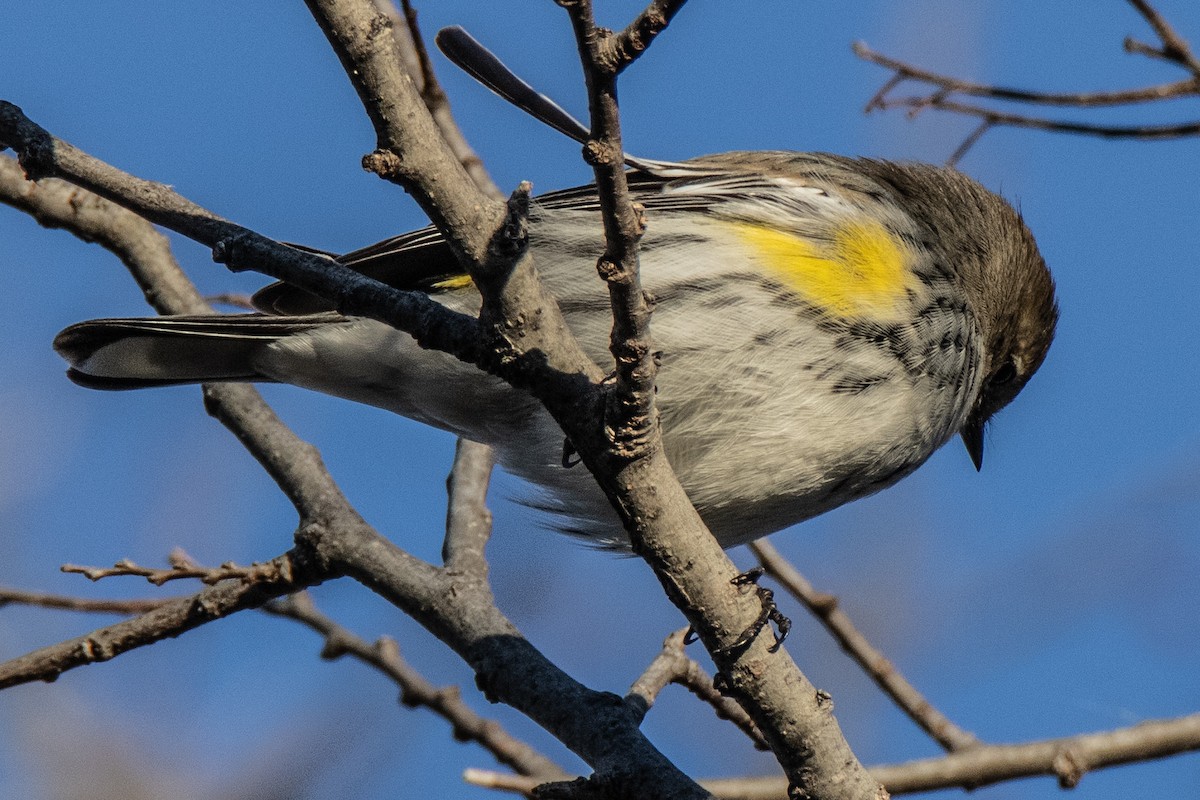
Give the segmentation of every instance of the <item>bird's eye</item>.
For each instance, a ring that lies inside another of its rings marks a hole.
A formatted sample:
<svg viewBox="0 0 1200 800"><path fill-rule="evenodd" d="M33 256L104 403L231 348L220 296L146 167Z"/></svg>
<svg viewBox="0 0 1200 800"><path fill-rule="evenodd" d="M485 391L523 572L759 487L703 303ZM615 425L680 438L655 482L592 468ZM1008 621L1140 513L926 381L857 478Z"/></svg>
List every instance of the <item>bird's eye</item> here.
<svg viewBox="0 0 1200 800"><path fill-rule="evenodd" d="M990 382L995 386L1003 386L1009 384L1016 378L1017 372L1015 365L1011 360L1003 364L992 376Z"/></svg>

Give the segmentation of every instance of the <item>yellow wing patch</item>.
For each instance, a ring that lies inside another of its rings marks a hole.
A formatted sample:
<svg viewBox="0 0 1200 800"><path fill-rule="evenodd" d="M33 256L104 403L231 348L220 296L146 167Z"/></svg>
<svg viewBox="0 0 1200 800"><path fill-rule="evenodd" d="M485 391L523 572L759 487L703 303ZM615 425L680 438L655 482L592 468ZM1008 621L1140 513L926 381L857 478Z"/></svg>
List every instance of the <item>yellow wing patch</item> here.
<svg viewBox="0 0 1200 800"><path fill-rule="evenodd" d="M891 236L881 224L867 220L850 220L836 228L830 242L816 242L793 233L748 222L726 223L770 274L814 305L842 317L894 318L903 313L909 289L919 291L920 284L910 271L909 261L912 256L908 248Z"/></svg>

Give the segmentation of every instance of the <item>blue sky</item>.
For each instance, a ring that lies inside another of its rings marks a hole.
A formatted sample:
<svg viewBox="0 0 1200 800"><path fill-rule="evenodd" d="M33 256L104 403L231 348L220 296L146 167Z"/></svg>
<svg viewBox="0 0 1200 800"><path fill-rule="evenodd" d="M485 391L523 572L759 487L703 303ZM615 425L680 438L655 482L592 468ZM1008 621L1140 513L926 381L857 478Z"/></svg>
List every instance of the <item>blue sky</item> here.
<svg viewBox="0 0 1200 800"><path fill-rule="evenodd" d="M960 166L1019 205L1058 281L1063 321L1043 370L993 426L981 475L953 442L901 486L772 537L821 588L834 592L901 669L958 723L989 741L1016 741L1102 729L1197 709L1200 438L1196 371L1200 142L1120 143L1002 129L988 134ZM7 11L0 94L57 135L134 174L168 183L198 203L272 237L344 251L424 223L415 203L358 167L374 136L326 42L299 3L42 2ZM4 584L99 597L172 592L121 580L94 585L56 571L61 563L159 562L177 544L204 562L267 559L288 547L295 515L237 443L203 413L195 387L109 395L71 386L48 343L61 327L88 317L145 313L140 295L113 257L0 208L0 291L9 303L0 325L0 535ZM152 796L213 797L287 770L311 778L310 797L489 796L459 784L464 766L493 766L485 752L452 742L444 722L395 706L393 686L359 664L320 662L316 636L288 622L246 613L159 646L0 695L0 781L18 797L69 797L64 787L136 774ZM947 0L728 3L695 0L621 83L626 143L637 155L676 159L729 149L804 149L901 159L943 161L972 124L945 116L861 113L886 73L851 56L851 41L971 79L1063 91L1115 88L1179 79L1178 70L1121 52L1124 36L1151 37L1144 23L1119 0L984 3ZM538 515L508 501L521 487L502 475L494 483L493 577L502 607L539 648L588 685L622 693L680 619L642 563L595 552L540 529ZM267 387L265 394L303 437L319 446L341 485L375 525L418 556L436 558L452 439L391 415L285 387ZM425 31L460 23L567 108L583 113L583 95L566 17L552 2L421 4ZM588 181L577 147L497 100L438 58L459 122L503 188L528 178L540 192ZM868 763L932 755L936 749L882 699L797 607L784 606L798 627L788 646L815 683L833 694L850 743ZM395 635L408 658L438 683L462 683L472 704L576 768L582 767L527 721L474 695L470 675L444 646L360 586L345 581L316 590L317 604L363 636ZM770 771L771 761L671 689L645 725L654 741L695 776ZM1195 756L1089 775L1073 796L1089 800L1176 792L1200 778ZM0 612L0 658L92 629L104 619L8 608ZM204 248L176 240L176 254L205 292L250 291L266 281L217 268ZM1169 121L1195 117L1196 101L1090 116L1110 121ZM1200 7L1184 0L1161 0L1160 9L1200 48ZM1059 792L1049 778L979 791L980 798L1041 797ZM602 19L618 25L638 3L599 2Z"/></svg>

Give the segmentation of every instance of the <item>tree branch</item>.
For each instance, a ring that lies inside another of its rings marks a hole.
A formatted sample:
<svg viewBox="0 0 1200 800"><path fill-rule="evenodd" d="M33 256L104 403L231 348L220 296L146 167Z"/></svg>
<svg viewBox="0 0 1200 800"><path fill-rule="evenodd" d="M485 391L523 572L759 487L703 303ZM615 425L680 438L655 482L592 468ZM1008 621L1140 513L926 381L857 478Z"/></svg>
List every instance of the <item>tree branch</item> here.
<svg viewBox="0 0 1200 800"><path fill-rule="evenodd" d="M619 698L584 688L543 657L496 608L486 581L440 571L400 550L368 526L349 505L323 467L316 451L289 432L249 386L222 384L205 388L207 410L228 427L277 481L302 513L296 541L304 556L305 580L271 594L263 586L221 585L163 606L150 614L11 661L0 673L0 686L54 677L62 672L181 632L211 619L263 603L271 597L347 572L397 605L459 653L472 668L492 699L508 703L539 723L595 767L632 789L629 796L702 797L703 793L647 742ZM71 187L48 181L31 188L19 178L0 182L0 198L38 205L39 218L72 230L74 207L102 209L91 235L118 252L128 251L115 240L129 211ZM201 212L195 229L190 216L173 212L188 203L164 188L128 177L45 135L32 139L59 150L48 163L57 164L65 152L68 174L78 171L103 178L126 205L145 208L190 230L224 230ZM183 274L139 263L133 267L172 291L154 293L190 296ZM0 142L29 142L30 137L12 137L13 127L24 119L11 105L0 104ZM16 165L0 174L13 179Z"/></svg>
<svg viewBox="0 0 1200 800"><path fill-rule="evenodd" d="M720 719L729 720L746 734L759 750L768 750L769 746L762 734L747 713L733 700L721 694L699 663L687 656L684 650L687 628L670 634L665 640L661 651L631 687L625 698L627 703L636 708L643 717L653 705L658 695L666 685L673 683L683 686L699 699L712 707Z"/></svg>
<svg viewBox="0 0 1200 800"><path fill-rule="evenodd" d="M616 88L619 60L612 56L612 34L595 26L591 0L557 0L571 19L587 85L591 127L583 154L594 170L605 224L606 250L597 267L608 284L614 319L612 347L617 372L605 409L605 428L612 442L610 468L592 469L621 512L635 552L650 564L674 604L683 611L715 661L732 696L744 707L770 744L797 794L823 798L879 798L886 794L857 761L832 714L830 698L812 686L789 656L757 635L743 646L743 634L755 625L763 608L763 596L734 585L739 573L693 509L664 455L653 393L657 369L649 336L650 304L641 289L636 249L644 224L629 195L625 177ZM590 467L589 449L572 440Z"/></svg>
<svg viewBox="0 0 1200 800"><path fill-rule="evenodd" d="M836 597L818 591L767 541L757 541L748 546L768 573L809 609L834 637L839 644L881 689L915 722L945 749L953 751L977 746L980 740L957 726L934 707L916 688L911 685L888 659L872 645L840 608Z"/></svg>
<svg viewBox="0 0 1200 800"><path fill-rule="evenodd" d="M268 600L320 581L323 577L293 551L273 560L284 579L274 582L224 582L190 596L171 599L137 617L110 625L85 635L43 648L0 664L0 689L34 681L53 681L66 671L89 664L109 660L127 651L179 635L196 627L246 609L259 607Z"/></svg>
<svg viewBox="0 0 1200 800"><path fill-rule="evenodd" d="M1161 48L1154 48L1137 41L1130 37L1125 40L1125 46L1128 51L1156 57L1173 62L1191 71L1196 80L1200 82L1200 61L1194 55L1187 41L1178 34L1161 13L1145 0L1129 0L1130 4L1144 17L1154 30L1161 43Z"/></svg>
<svg viewBox="0 0 1200 800"><path fill-rule="evenodd" d="M613 60L613 70L618 74L635 61L650 45L653 41L670 23L676 13L681 10L687 0L654 0L619 34L611 42L611 49Z"/></svg>
<svg viewBox="0 0 1200 800"><path fill-rule="evenodd" d="M3 588L0 588L0 608L10 604L61 610L100 613L112 613L124 615L137 615L156 609L169 602L171 598L151 599L145 598L120 600L95 599Z"/></svg>
<svg viewBox="0 0 1200 800"><path fill-rule="evenodd" d="M1120 106L1200 95L1200 63L1187 43L1152 5L1144 0L1129 0L1130 4L1146 19L1160 39L1161 46L1155 47L1127 37L1124 44L1126 50L1173 63L1189 71L1191 75L1183 80L1135 89L1101 92L1059 93L1032 91L972 82L929 71L872 50L860 41L852 47L859 57L893 71L893 75L867 104L866 111L906 108L911 118L927 108L981 119L980 123L959 145L947 161L956 164L987 131L1002 126L1030 128L1052 132L1116 139L1161 140L1200 135L1200 121L1161 125L1112 125L1058 120L1040 116L1005 112L990 107L956 101L954 97L963 95L1025 104L1084 108ZM899 98L890 96L900 84L910 80L930 86L928 94Z"/></svg>
<svg viewBox="0 0 1200 800"><path fill-rule="evenodd" d="M1200 713L1173 719L1149 721L1109 731L1019 744L987 745L937 758L873 767L870 772L894 794L905 794L957 787L969 790L1022 777L1055 776L1063 788L1073 788L1090 771L1159 758L1200 749ZM705 779L702 784L719 797L735 797L741 800L781 800L785 795L785 782L777 778Z"/></svg>
<svg viewBox="0 0 1200 800"><path fill-rule="evenodd" d="M298 593L266 604L261 608L265 612L299 622L320 634L326 640L320 657L331 660L349 655L385 674L400 687L400 703L411 708L424 707L451 723L456 741L477 743L493 755L497 761L510 767L520 774L544 780L559 780L568 776L556 764L507 732L498 722L479 716L463 702L458 687L435 687L402 658L397 643L389 637L382 637L374 643L363 640L318 610L307 593Z"/></svg>
<svg viewBox="0 0 1200 800"><path fill-rule="evenodd" d="M1030 104L1088 108L1138 104L1185 96L1196 93L1197 80L1192 78L1133 89L1110 91L1059 93L1038 91L974 82L930 71L874 50L860 40L852 45L853 52L860 58L892 70L895 74L886 86L867 103L867 110L893 107L885 98L898 83L907 80L931 84L943 92Z"/></svg>
<svg viewBox="0 0 1200 800"><path fill-rule="evenodd" d="M1063 788L1073 788L1088 771L1159 758L1200 749L1200 713L1174 719L1142 722L1137 725L1105 732L1012 745L988 745L932 759L871 767L870 772L894 795L958 788L971 789L1024 777L1055 776ZM702 780L701 784L716 797L734 800L783 800L789 796L787 780L777 777L742 777ZM525 795L533 790L535 781L524 777L474 769L464 774L464 779L471 784Z"/></svg>
<svg viewBox="0 0 1200 800"><path fill-rule="evenodd" d="M447 509L446 532L443 548L443 558L446 568L452 571L468 573L483 580L487 578L488 565L484 556L484 549L491 533L492 516L486 505L486 496L495 458L491 448L465 439L458 439L453 468L447 479L448 504Z"/></svg>

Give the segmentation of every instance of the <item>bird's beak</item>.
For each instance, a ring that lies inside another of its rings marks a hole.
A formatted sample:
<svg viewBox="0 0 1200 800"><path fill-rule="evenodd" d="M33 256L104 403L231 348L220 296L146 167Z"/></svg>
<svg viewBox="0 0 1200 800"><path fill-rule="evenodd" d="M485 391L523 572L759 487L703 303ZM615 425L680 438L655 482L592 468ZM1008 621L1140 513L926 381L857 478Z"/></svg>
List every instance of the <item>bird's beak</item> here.
<svg viewBox="0 0 1200 800"><path fill-rule="evenodd" d="M984 425L980 420L969 419L960 432L960 436L977 471L981 470L983 460L984 442Z"/></svg>

